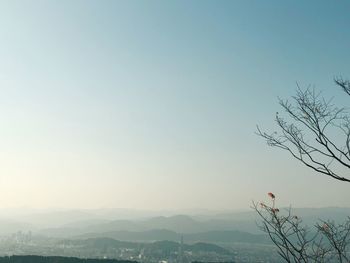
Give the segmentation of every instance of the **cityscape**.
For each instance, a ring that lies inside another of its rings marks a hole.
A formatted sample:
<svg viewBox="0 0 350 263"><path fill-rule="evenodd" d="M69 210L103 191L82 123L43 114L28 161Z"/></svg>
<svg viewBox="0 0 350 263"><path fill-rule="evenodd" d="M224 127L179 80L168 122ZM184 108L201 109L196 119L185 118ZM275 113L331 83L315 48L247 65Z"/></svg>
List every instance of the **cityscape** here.
<svg viewBox="0 0 350 263"><path fill-rule="evenodd" d="M350 263L350 51L350 1L302 0L167 0L0 0L0 263L314 263Z"/></svg>

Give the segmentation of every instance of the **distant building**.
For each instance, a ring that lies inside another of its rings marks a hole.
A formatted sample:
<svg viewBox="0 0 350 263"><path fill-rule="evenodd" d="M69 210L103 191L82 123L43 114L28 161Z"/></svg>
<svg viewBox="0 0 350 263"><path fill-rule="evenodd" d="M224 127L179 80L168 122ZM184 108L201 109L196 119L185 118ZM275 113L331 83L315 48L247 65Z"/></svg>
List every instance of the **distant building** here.
<svg viewBox="0 0 350 263"><path fill-rule="evenodd" d="M181 235L181 239L178 253L178 258L177 262L180 263L184 263L184 257L183 242L183 235Z"/></svg>

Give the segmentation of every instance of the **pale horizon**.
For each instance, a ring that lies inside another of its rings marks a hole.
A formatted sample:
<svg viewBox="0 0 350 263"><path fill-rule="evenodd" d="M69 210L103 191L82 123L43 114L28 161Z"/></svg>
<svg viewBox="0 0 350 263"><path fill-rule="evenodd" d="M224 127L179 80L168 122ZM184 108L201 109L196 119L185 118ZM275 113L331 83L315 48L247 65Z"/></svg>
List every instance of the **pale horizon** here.
<svg viewBox="0 0 350 263"><path fill-rule="evenodd" d="M164 210L250 210L251 201L268 201L267 192L274 192L279 207L350 207L349 185L311 171L283 151L266 145L265 141L255 134L257 125L271 132L277 129L274 122L275 113L281 111L277 97L288 99L295 94L296 82L302 87L313 86L328 98L333 97L337 105L349 106L349 98L335 87L333 79L338 75L350 80L350 33L349 2L303 1L294 2L262 1L185 1L11 1L0 2L0 120L0 209L18 207L82 209L123 207L127 209Z"/></svg>

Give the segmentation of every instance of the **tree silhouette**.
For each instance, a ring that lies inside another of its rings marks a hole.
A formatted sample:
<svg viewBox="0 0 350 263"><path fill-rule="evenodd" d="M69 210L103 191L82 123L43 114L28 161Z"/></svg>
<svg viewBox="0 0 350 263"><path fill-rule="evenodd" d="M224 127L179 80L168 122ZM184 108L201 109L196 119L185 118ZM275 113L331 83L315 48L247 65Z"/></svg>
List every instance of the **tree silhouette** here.
<svg viewBox="0 0 350 263"><path fill-rule="evenodd" d="M303 90L298 86L296 94L291 101L279 99L279 103L287 117L282 117L277 111L275 120L279 128L279 132L267 133L257 127L257 134L265 139L268 145L286 150L293 157L309 168L319 173L343 182L350 182L350 177L348 171L350 167L350 115L345 107L338 107L333 104L332 99L327 100L318 92L309 88ZM279 255L287 262L350 262L350 217L341 225L329 220L317 222L313 231L304 225L301 218L294 214L291 208L281 212L276 206L274 193L268 193L271 200L271 204L253 202L252 208L257 212L262 222L259 226L261 230L268 234L272 242L277 246ZM346 94L350 96L350 82L341 78L335 78L335 84L343 90Z"/></svg>
<svg viewBox="0 0 350 263"><path fill-rule="evenodd" d="M253 208L257 213L262 221L258 226L263 232L267 233L269 237L278 249L278 254L287 262L303 263L310 262L324 263L325 262L350 262L350 218L341 224L337 224L331 220L318 222L313 230L311 230L303 224L302 218L294 214L291 208L281 212L275 205L275 197L270 197L272 200L271 204L253 202Z"/></svg>
<svg viewBox="0 0 350 263"><path fill-rule="evenodd" d="M279 103L286 114L286 117L282 117L277 111L275 120L279 128L279 132L268 133L263 131L257 126L257 134L265 139L269 146L277 147L287 151L295 158L308 167L319 173L324 174L338 180L346 182L350 182L350 175L343 176L342 168L350 169L350 115L344 107L337 107L333 104L332 99L328 100L321 96L321 93L309 88L305 90L298 87L296 95L292 97L292 101L279 99ZM337 77L335 80L336 85L340 87L350 96L350 82Z"/></svg>

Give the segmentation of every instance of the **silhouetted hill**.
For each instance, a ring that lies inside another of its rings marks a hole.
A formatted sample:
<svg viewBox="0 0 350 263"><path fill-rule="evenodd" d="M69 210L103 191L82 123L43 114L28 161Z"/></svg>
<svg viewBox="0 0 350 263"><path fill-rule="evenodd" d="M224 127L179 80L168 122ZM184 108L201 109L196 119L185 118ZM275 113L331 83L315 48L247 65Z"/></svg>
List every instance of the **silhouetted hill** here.
<svg viewBox="0 0 350 263"><path fill-rule="evenodd" d="M128 263L137 262L135 261L116 260L108 259L82 259L70 257L57 257L31 256L11 256L9 257L0 257L0 263L103 263Z"/></svg>
<svg viewBox="0 0 350 263"><path fill-rule="evenodd" d="M40 231L40 234L57 237L67 237L85 234L88 233L99 233L121 231L147 231L155 229L165 229L181 233L188 233L201 232L207 230L204 224L200 222L193 220L190 216L178 215L180 216L162 217L156 217L141 221L119 220L115 220L99 224L95 224L86 226L78 227L72 227L72 224L69 224L68 227L51 228L44 229Z"/></svg>
<svg viewBox="0 0 350 263"><path fill-rule="evenodd" d="M184 237L187 241L192 242L214 242L231 243L235 242L250 243L269 243L270 241L265 234L253 234L245 232L237 231L210 231L208 232L196 233L192 234L188 234L184 235Z"/></svg>
<svg viewBox="0 0 350 263"><path fill-rule="evenodd" d="M177 241L180 239L181 235L173 231L162 229L160 230L154 230L138 232L132 231L115 231L99 233L90 233L78 236L75 238L97 238L106 237L115 239L119 240L136 242L138 241L142 242L143 241L149 242L154 241L166 240Z"/></svg>
<svg viewBox="0 0 350 263"><path fill-rule="evenodd" d="M37 234L54 237L66 238L94 233L94 234L111 232L112 233L121 232L117 234L122 236L122 232L144 232L156 229L163 229L179 233L188 234L201 233L213 231L235 231L248 232L254 234L261 234L260 230L255 226L259 219L254 211L222 213L192 216L183 215L171 216L161 216L138 220L112 220L106 217L111 215L116 216L119 210L86 210L71 210L67 211L40 213L20 217L21 222L29 222L29 224L7 219L0 220L0 234L7 234L19 231L25 231L32 230ZM331 219L337 222L343 222L350 213L350 208L334 208L299 208L293 209L294 214L301 218L306 225L312 226L316 223L318 219ZM37 225L54 226L49 228L38 228ZM125 216L127 212L121 210L123 214L119 217ZM285 209L280 208L282 214ZM59 228L55 226L61 225Z"/></svg>
<svg viewBox="0 0 350 263"><path fill-rule="evenodd" d="M120 232L126 231L133 232L141 232L150 231L156 229L164 229L179 233L195 233L208 231L221 230L251 229L256 227L254 220L244 221L246 227L242 227L241 222L231 221L216 221L202 222L195 220L188 216L182 215L177 216L165 217L156 217L141 221L119 220L110 221L105 223L78 227L72 227L71 223L69 227L49 228L41 230L39 233L44 235L56 237L69 237L93 233Z"/></svg>
<svg viewBox="0 0 350 263"><path fill-rule="evenodd" d="M189 216L183 215L175 215L177 216L165 217L158 217L152 218L146 221L140 222L141 225L146 229L165 229L170 230L181 233L187 233L200 232L204 230L206 228L204 224L193 219Z"/></svg>
<svg viewBox="0 0 350 263"><path fill-rule="evenodd" d="M61 226L66 224L70 224L79 221L91 220L95 220L102 219L96 215L91 212L83 210L69 210L65 211L45 212L21 216L22 221L31 223L31 224L43 227L52 227Z"/></svg>
<svg viewBox="0 0 350 263"><path fill-rule="evenodd" d="M150 243L141 243L129 242L121 241L110 238L88 238L90 239L72 240L65 240L61 241L62 244L83 247L90 249L98 249L103 250L124 248L129 249L142 248L153 253L157 251L165 254L169 254L178 252L180 247L180 243L178 242L167 240L158 241ZM201 242L191 244L183 244L183 251L202 252L214 252L223 255L231 255L230 251L219 246L218 245Z"/></svg>
<svg viewBox="0 0 350 263"><path fill-rule="evenodd" d="M226 243L240 242L251 243L269 243L269 239L265 235L259 234L252 234L244 232L236 231L213 231L197 233L185 234L180 234L173 231L166 230L155 230L140 232L125 231L121 231L98 233L91 233L78 236L78 238L99 238L106 237L115 239L119 240L136 242L141 241L147 242L167 240L172 241L179 241L182 235L186 242L204 242L215 243L219 242Z"/></svg>
<svg viewBox="0 0 350 263"><path fill-rule="evenodd" d="M81 240L66 240L62 241L62 243L74 245L85 246L93 248L101 249L105 249L110 247L113 248L135 248L139 246L139 244L134 242L130 242L120 241L115 239L109 238L103 237L105 238L92 238Z"/></svg>

